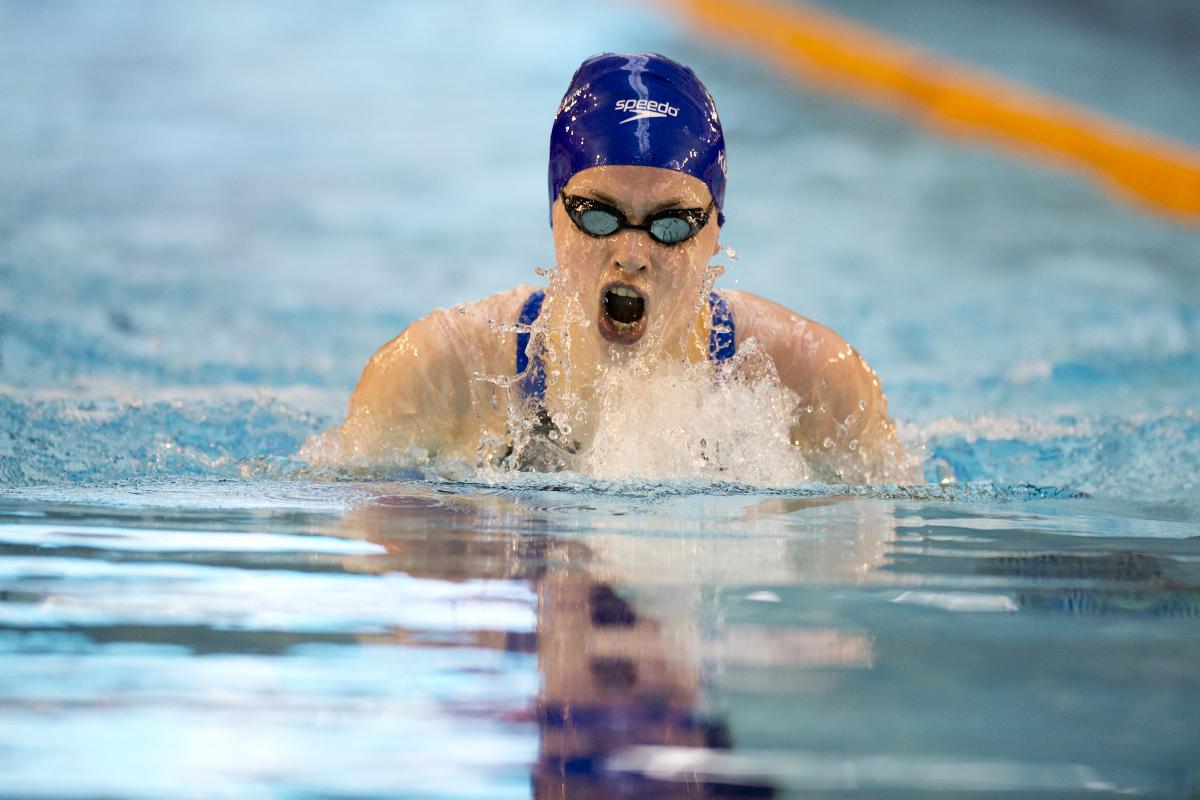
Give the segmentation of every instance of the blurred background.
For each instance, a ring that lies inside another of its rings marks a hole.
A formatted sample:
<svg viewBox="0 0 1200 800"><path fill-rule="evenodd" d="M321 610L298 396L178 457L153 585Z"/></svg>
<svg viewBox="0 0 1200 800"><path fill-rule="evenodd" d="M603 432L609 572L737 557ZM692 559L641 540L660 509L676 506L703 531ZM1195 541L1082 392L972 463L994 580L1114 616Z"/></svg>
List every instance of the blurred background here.
<svg viewBox="0 0 1200 800"><path fill-rule="evenodd" d="M0 485L123 480L148 473L229 475L247 458L290 455L309 434L337 421L364 362L377 347L425 312L537 279L531 270L551 265L545 174L549 124L577 63L596 51L660 51L694 67L716 98L728 139L730 180L723 242L739 253L722 283L768 296L840 331L878 370L908 440L927 450L929 477L1033 483L1151 502L1185 503L1195 487L1200 389L1200 227L1161 215L1075 171L971 139L952 138L773 65L742 40L696 25L690 4L583 6L541 2L185 2L179 1L8 2L0 11ZM1043 2L825 0L817 6L906 42L1200 150L1200 8L1186 0Z"/></svg>

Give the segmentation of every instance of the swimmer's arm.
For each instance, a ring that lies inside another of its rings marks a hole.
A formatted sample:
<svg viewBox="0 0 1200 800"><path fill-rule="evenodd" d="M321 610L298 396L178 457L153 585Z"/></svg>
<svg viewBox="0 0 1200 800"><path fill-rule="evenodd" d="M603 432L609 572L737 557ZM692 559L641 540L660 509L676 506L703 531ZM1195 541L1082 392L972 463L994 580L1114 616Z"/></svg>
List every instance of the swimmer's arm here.
<svg viewBox="0 0 1200 800"><path fill-rule="evenodd" d="M496 321L516 320L533 287L519 287L449 309L437 310L410 325L401 334L380 348L367 364L351 397L348 417L341 429L342 446L367 459L383 459L414 446L432 455L472 453L481 436L502 428L506 403L494 383L477 379L476 373L510 375L515 361L515 336L493 329Z"/></svg>
<svg viewBox="0 0 1200 800"><path fill-rule="evenodd" d="M367 363L351 397L348 417L342 428L343 442L367 457L416 446L434 455L454 438L470 408L469 376L464 374L466 367L448 345L455 332L448 330L447 311L439 310L412 323L399 335L381 347Z"/></svg>
<svg viewBox="0 0 1200 800"><path fill-rule="evenodd" d="M798 342L802 358L774 356L781 380L801 398L802 403L791 433L793 442L804 449L814 451L859 449L868 454L896 445L894 424L888 414L887 401L877 375L858 352L833 331L809 320L802 320L794 326L793 341Z"/></svg>
<svg viewBox="0 0 1200 800"><path fill-rule="evenodd" d="M794 392L801 400L795 422L790 432L793 443L808 452L847 451L854 442L853 450L868 461L893 461L899 452L894 425L888 413L887 402L878 377L858 352L833 330L801 316L784 307L753 295L731 292L739 342L752 336L762 344L773 361L782 383Z"/></svg>

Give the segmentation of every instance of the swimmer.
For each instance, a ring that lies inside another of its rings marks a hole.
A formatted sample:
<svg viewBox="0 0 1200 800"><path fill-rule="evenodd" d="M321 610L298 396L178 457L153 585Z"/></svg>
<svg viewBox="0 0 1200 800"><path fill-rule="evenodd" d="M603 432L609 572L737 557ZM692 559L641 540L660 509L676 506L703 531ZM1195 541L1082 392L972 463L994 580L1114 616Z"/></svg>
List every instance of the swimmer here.
<svg viewBox="0 0 1200 800"><path fill-rule="evenodd" d="M596 435L595 422L604 387L596 375L641 364L642 370L689 364L709 371L711 381L743 379L765 371L795 396L787 437L811 462L835 465L823 474L847 481L879 481L900 452L879 380L860 355L835 332L784 307L750 293L712 288L722 268L709 266L724 219L725 143L714 101L691 69L658 54L600 54L582 63L558 108L551 135L549 169L550 220L557 264L545 289L524 286L418 319L371 357L351 398L349 416L337 434L341 452L365 461L414 448L436 457L528 469L569 468L571 454L585 451Z"/></svg>

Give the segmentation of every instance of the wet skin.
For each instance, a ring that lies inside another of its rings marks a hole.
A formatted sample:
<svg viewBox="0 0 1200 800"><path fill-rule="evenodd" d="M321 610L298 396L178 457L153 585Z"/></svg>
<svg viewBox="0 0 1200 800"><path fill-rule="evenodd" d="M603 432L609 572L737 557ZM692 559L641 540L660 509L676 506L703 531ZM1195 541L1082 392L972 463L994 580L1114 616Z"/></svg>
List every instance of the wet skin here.
<svg viewBox="0 0 1200 800"><path fill-rule="evenodd" d="M673 246L659 243L643 230L624 229L605 237L591 237L574 225L561 202L555 204L552 214L556 262L570 267L562 270L559 290L580 298L590 326L598 335L581 337L580 356L589 362L618 359L625 346L642 344L643 336L651 335L645 344L673 357L697 358L703 351L688 352L701 310L697 302L702 296L709 259L718 251L718 229L715 211L697 235ZM564 193L597 200L618 208L632 224L642 223L649 215L668 209L705 209L712 201L706 186L694 177L669 170L645 167L613 166L588 169L574 175ZM644 301L644 314L630 335L622 336L605 310L606 290L616 285L634 290Z"/></svg>
<svg viewBox="0 0 1200 800"><path fill-rule="evenodd" d="M675 245L660 244L642 230L624 229L606 237L590 237L573 223L560 200L551 211L557 268L549 284L542 314L554 349L572 366L548 386L545 401L549 410L594 402L594 377L604 366L650 355L665 361L705 362L708 336L707 287L722 270L708 265L719 248L716 211L695 237ZM414 446L440 456L475 461L487 457L489 445L506 437L508 388L477 376L511 376L514 370L515 335L497 331L489 322L515 322L532 287L522 286L449 310L438 310L415 322L371 358L352 396L348 418L338 433L342 455L369 461ZM734 314L738 351L753 337L773 363L780 381L800 397L800 408L789 434L794 444L811 453L833 452L854 442L855 456L865 463L896 459L895 433L878 379L858 353L833 331L768 300L744 292L721 290ZM706 186L693 176L654 167L602 166L581 171L568 182L565 193L596 200L620 209L632 225L665 208L704 209L712 201ZM630 326L606 313L616 286L641 296L643 314ZM585 425L572 432L585 446L592 433Z"/></svg>

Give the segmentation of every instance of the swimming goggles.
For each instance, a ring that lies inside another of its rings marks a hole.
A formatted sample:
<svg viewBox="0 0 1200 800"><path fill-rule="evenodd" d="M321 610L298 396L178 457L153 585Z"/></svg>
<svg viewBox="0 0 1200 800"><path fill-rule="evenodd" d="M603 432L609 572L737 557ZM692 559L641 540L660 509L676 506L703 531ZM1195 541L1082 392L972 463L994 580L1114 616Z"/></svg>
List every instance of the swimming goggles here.
<svg viewBox="0 0 1200 800"><path fill-rule="evenodd" d="M612 206L593 199L559 192L561 199L569 217L582 232L593 237L606 237L626 228L646 231L654 241L669 246L679 244L695 236L706 225L714 206L712 202L706 209L668 209L651 214L639 225L630 223L624 213Z"/></svg>

